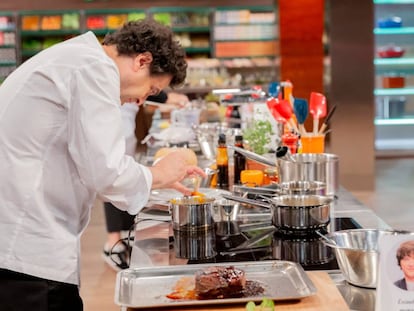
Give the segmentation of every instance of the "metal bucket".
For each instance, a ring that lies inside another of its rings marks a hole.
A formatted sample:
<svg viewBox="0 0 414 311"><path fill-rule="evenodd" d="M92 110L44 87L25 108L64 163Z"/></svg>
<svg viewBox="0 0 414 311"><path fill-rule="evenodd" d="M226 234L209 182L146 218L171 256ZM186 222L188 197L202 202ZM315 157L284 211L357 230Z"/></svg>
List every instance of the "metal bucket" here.
<svg viewBox="0 0 414 311"><path fill-rule="evenodd" d="M334 154L323 153L319 154L301 153L301 154L292 154L294 161L288 161L284 159L278 159L280 179L280 183L295 181L317 181L325 183L326 187L325 192L326 195L334 195L338 192L339 186L339 157Z"/></svg>

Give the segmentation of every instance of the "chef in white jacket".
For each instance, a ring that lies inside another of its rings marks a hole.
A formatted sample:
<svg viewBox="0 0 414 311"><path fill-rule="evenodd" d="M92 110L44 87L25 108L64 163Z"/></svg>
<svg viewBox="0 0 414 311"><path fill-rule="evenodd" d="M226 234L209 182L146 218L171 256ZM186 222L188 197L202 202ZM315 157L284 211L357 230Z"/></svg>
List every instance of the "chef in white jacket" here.
<svg viewBox="0 0 414 311"><path fill-rule="evenodd" d="M179 85L185 80L186 72L185 52L174 39L171 30L151 20L128 23L119 30L105 37L102 45L93 33L89 32L44 50L24 63L11 74L0 87L0 310L83 310L82 301L79 295L80 273L80 237L89 221L91 208L97 196L132 214L136 214L146 203L152 188L172 187L189 195L191 191L178 182L190 174L204 175L200 168L187 165L183 153L175 152L167 156L153 167L144 167L125 154L125 140L123 135L120 105L125 102L143 103L147 96L156 94L167 87Z"/></svg>

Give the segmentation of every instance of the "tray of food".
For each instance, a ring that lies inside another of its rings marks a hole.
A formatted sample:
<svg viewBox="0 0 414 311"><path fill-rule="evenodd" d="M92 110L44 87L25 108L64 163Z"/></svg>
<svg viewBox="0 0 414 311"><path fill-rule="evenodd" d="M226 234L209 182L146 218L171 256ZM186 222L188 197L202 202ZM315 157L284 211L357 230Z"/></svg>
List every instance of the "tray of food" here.
<svg viewBox="0 0 414 311"><path fill-rule="evenodd" d="M115 291L115 303L123 307L138 308L152 308L167 307L241 303L252 301L261 301L264 297L275 301L292 300L298 300L316 294L316 288L301 266L296 263L288 261L270 261L252 262L218 263L152 267L132 268L120 271L117 275Z"/></svg>

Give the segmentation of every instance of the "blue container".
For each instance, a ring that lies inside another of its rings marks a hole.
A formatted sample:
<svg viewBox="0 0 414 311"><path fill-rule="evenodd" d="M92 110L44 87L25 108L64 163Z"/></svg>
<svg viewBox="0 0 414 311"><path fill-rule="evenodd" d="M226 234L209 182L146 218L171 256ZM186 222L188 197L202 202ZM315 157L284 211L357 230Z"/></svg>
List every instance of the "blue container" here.
<svg viewBox="0 0 414 311"><path fill-rule="evenodd" d="M402 27L402 20L400 17L396 16L392 16L392 17L383 18L378 20L377 24L379 28L397 28Z"/></svg>

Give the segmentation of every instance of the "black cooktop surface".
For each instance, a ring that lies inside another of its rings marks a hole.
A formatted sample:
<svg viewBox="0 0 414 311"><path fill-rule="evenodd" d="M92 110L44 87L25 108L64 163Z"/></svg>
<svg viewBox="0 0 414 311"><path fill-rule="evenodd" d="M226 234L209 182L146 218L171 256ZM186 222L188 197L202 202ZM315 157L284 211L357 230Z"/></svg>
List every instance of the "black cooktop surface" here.
<svg viewBox="0 0 414 311"><path fill-rule="evenodd" d="M179 233L175 232L172 240L171 247L179 257L189 258L188 264L248 261L275 260L287 260L299 263L306 270L334 270L339 269L335 257L334 251L323 243L323 238L314 231L286 232L278 230L271 226L246 230L240 228L239 224L235 222L222 222L216 224L215 230L196 235ZM353 218L334 218L326 228L318 228L319 232L324 234L328 232L349 229L362 228Z"/></svg>

